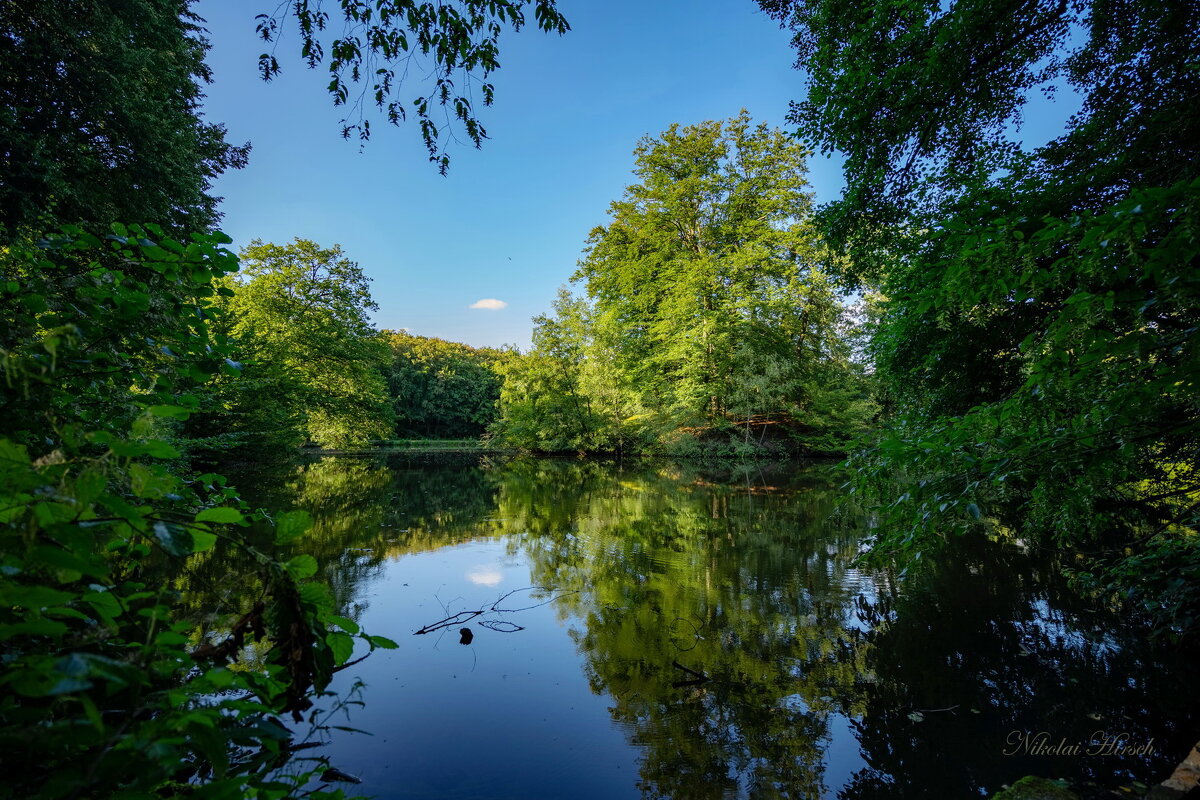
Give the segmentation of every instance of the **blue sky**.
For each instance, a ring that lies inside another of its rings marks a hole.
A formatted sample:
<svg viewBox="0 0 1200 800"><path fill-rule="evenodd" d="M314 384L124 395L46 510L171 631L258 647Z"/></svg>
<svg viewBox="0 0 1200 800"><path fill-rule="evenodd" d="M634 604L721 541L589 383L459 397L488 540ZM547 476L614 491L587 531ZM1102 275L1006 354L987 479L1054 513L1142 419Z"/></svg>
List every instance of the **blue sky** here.
<svg viewBox="0 0 1200 800"><path fill-rule="evenodd" d="M531 28L502 37L495 105L481 113L490 138L478 152L468 144L453 149L450 175L441 178L429 162L414 125L395 128L378 119L366 148L340 138L339 114L325 92L326 72L308 70L295 53L296 38L286 39L277 52L284 74L268 85L259 80L255 64L265 45L255 37L254 16L275 6L240 0L201 0L194 9L207 20L215 82L206 89L205 117L226 124L230 142L254 144L249 167L221 177L214 192L224 197L222 226L239 248L255 237L281 244L299 236L327 245L337 242L371 279L378 310L376 325L483 346L528 345L533 315L548 311L558 287L569 281L590 228L606 222L607 207L631 181L632 151L639 138L670 126L733 116L744 106L756 118L782 127L789 103L802 89L788 35L747 0L561 1L573 30L561 38ZM811 179L819 199L832 199L840 187L840 174L834 165L814 162ZM504 309L468 308L483 298L506 302Z"/></svg>
<svg viewBox="0 0 1200 800"><path fill-rule="evenodd" d="M327 72L303 66L294 34L276 50L284 73L268 85L257 76L257 60L265 45L255 35L255 14L273 10L275 1L200 0L194 9L207 20L215 82L207 88L206 118L226 124L230 142L254 144L248 168L221 177L214 192L224 197L222 226L239 248L255 238L282 244L300 236L327 246L337 242L373 281L377 325L482 346L529 345L531 316L548 311L558 287L569 281L590 229L607 221L607 208L631 181L632 151L639 138L670 126L731 117L744 107L758 120L783 127L789 101L801 97L803 76L794 69L790 36L747 0L559 0L574 30L561 37L530 28L501 38L495 105L480 112L491 137L478 152L466 144L453 149L450 175L442 178L428 161L415 126L394 127L379 119L365 148L340 138L339 113L326 94ZM1056 133L1075 102L1050 106L1036 94L1026 112L1028 136ZM842 185L837 161L813 157L809 177L819 202L835 199Z"/></svg>

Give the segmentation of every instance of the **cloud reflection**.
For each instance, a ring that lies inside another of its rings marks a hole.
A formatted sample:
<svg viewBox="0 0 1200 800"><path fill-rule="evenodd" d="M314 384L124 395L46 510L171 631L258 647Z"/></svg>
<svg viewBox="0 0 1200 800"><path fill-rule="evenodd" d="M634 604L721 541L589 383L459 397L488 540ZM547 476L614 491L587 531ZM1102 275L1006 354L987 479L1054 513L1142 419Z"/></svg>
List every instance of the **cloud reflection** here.
<svg viewBox="0 0 1200 800"><path fill-rule="evenodd" d="M503 580L503 575L495 566L489 565L480 565L473 568L466 573L466 578L472 583L478 585L491 587L500 584Z"/></svg>

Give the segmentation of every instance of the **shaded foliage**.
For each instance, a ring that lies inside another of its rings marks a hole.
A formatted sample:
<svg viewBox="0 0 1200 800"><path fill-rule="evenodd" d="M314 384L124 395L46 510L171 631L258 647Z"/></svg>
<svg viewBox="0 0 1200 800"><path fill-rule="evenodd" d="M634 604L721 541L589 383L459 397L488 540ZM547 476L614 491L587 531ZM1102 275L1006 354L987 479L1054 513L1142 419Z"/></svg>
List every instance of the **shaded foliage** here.
<svg viewBox="0 0 1200 800"><path fill-rule="evenodd" d="M180 453L168 440L171 424L188 417L197 399L190 391L222 366L227 347L208 325L221 314L213 284L238 266L221 236L197 236L185 246L144 229L117 226L105 241L73 228L35 248L10 247L4 251L5 278L21 274L27 293L3 301L10 328L0 360L4 374L3 403L18 410L0 439L0 608L0 735L6 762L23 764L6 775L6 794L50 797L169 793L193 784L217 796L285 797L312 773L287 768L292 732L277 719L287 712L298 723L353 647L352 633L335 621L328 591L310 579L317 566L307 554L281 560L247 542L238 528L262 512L251 512L218 475L184 477L167 467ZM219 626L224 636L195 638L179 594L161 577L196 555L202 557L220 541L240 549L261 576L262 590L244 613L226 612ZM147 314L146 274L171 287L169 313ZM274 518L273 542L283 543L302 534L308 523L304 516L281 514ZM52 297L66 284L76 288L70 313L50 309L41 287ZM229 668L255 642L261 657L256 669ZM39 414L19 405L32 395L39 399ZM392 644L378 637L366 640L372 647Z"/></svg>
<svg viewBox="0 0 1200 800"><path fill-rule="evenodd" d="M383 331L391 348L392 362L385 372L395 414L397 435L437 438L463 438L481 436L495 419L501 381L496 365L505 357L501 351L489 348L476 348L435 338L418 336L399 331Z"/></svg>
<svg viewBox="0 0 1200 800"><path fill-rule="evenodd" d="M203 59L208 47L189 0L124 0L114 3L17 0L5 3L0 23L0 227L12 236L29 229L39 232L60 223L86 223L105 233L110 222L156 223L173 232L209 230L218 220L217 199L208 194L212 181L225 170L245 166L249 145L233 146L224 141L224 126L205 122L199 115L203 84L211 78Z"/></svg>
<svg viewBox="0 0 1200 800"><path fill-rule="evenodd" d="M794 106L792 119L815 147L846 153L847 193L819 215L832 244L848 256L846 274L884 296L873 346L880 384L901 416L877 449L860 460L864 485L885 502L879 550L910 556L940 543L940 532L992 512L1044 545L1088 556L1078 565L1082 584L1104 596L1118 596L1164 631L1194 633L1200 620L1200 538L1197 335L1200 330L1198 121L1191 109L1200 86L1197 6L1192 3L1030 3L1014 7L988 3L880 2L867 6L826 0L760 3L792 28L810 84L808 99ZM1023 148L1013 132L1030 92L1054 87L1065 82L1083 101L1062 135L1037 148ZM893 493L898 471L908 477Z"/></svg>

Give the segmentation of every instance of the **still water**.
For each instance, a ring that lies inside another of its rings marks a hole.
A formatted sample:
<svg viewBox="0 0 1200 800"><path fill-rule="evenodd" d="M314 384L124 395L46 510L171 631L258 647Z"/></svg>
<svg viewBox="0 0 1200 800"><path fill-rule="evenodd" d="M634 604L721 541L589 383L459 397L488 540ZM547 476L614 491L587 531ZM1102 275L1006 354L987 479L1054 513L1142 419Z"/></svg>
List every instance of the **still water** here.
<svg viewBox="0 0 1200 800"><path fill-rule="evenodd" d="M1189 667L1123 625L1121 618L1077 600L1053 563L1010 544L964 540L953 554L905 575L854 566L868 527L838 500L837 478L830 467L789 465L728 471L669 463L413 456L386 458L324 458L279 471L234 476L245 497L268 508L307 508L317 521L300 548L315 556L345 615L400 644L338 674L335 688L362 702L330 722L368 732L333 731L321 754L363 783L348 789L381 798L940 798L979 798L1028 773L1113 785L1162 780L1200 736L1200 702ZM218 594L236 595L238 566L214 562L208 580ZM414 633L462 612L485 612L420 636ZM1124 736L1124 749L1093 744L1099 732Z"/></svg>

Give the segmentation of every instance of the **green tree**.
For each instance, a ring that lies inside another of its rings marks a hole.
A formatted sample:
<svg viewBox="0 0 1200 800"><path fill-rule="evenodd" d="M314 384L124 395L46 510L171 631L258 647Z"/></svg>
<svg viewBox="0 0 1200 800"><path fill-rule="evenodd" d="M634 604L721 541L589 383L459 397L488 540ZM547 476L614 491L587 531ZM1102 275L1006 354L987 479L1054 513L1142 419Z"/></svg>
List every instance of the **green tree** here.
<svg viewBox="0 0 1200 800"><path fill-rule="evenodd" d="M331 447L357 446L389 436L391 429L386 387L380 371L388 356L386 343L369 322L368 312L377 309L360 266L346 258L338 245L326 249L309 240L297 239L284 247L255 240L241 252L243 272L227 302L230 315L229 335L239 342L239 354L248 364L261 366L270 385L284 389L281 393L263 393L246 386L237 403L290 407L302 422L299 434L311 441Z"/></svg>
<svg viewBox="0 0 1200 800"><path fill-rule="evenodd" d="M577 274L594 303L594 337L612 356L612 366L633 413L663 414L675 426L726 426L774 415L804 416L815 383L827 379L830 365L847 362L847 351L835 334L842 311L825 265L829 258L812 224L803 146L781 132L753 124L746 112L727 121L671 128L658 137L645 137L634 152L638 179L610 209L611 224L593 230Z"/></svg>
<svg viewBox="0 0 1200 800"><path fill-rule="evenodd" d="M899 467L911 480L887 500L879 549L909 554L940 545L942 528L994 511L1037 543L1085 555L1079 577L1180 633L1200 623L1199 403L1200 259L1200 124L1191 106L1200 87L1199 6L1186 2L1110 4L1101 3L873 2L763 0L760 5L790 25L810 84L807 99L794 107L793 120L813 146L846 154L846 193L822 212L823 228L848 259L848 274L885 297L873 347L881 383L900 414L893 432L860 464L868 487L882 492ZM1065 82L1083 101L1064 134L1037 148L1023 148L1013 129L1031 92Z"/></svg>
<svg viewBox="0 0 1200 800"><path fill-rule="evenodd" d="M495 365L504 357L503 352L489 348L476 348L435 338L418 336L399 331L383 331L391 348L392 360L386 376L395 414L397 434L439 438L479 437L495 419L501 380Z"/></svg>
<svg viewBox="0 0 1200 800"><path fill-rule="evenodd" d="M236 373L219 297L232 291L226 277L238 267L221 234L206 234L218 217L209 182L224 170L244 164L248 148L227 145L222 127L203 122L198 113L206 47L188 0L120 0L110 3L11 0L0 11L0 407L0 746L7 766L3 793L24 796L198 796L283 798L302 790L314 770L288 768L293 733L277 721L286 712L297 722L352 652L357 634L371 647L395 645L361 633L353 621L339 617L308 553L285 559L244 534L240 526L268 516L248 509L218 475L186 475L170 433L218 393L199 388L214 375ZM496 27L484 23L501 13L519 26L521 5L491 4L465 19L449 8L412 7L402 21L382 13L366 38L369 53L386 52L394 39L376 37L381 25L403 40L405 24L438 68L494 68ZM257 596L240 611L211 607L199 628L166 575L194 569L221 546L237 547L255 562ZM381 423L372 406L372 380L338 389L342 406L304 408L312 435L331 440L371 435ZM352 347L311 350L318 357L346 356L351 379L371 337L348 324ZM303 513L274 515L274 545L283 546L303 535L308 524ZM280 388L281 381L320 374L284 363L283 373L267 372L244 392ZM320 21L297 2L307 56ZM449 85L438 78L436 94L415 105L424 119L428 103L451 103ZM552 3L538 3L539 24L558 29ZM485 34L477 43L442 36L446 30ZM455 102L455 114L469 126L473 117ZM333 62L355 58L335 45Z"/></svg>
<svg viewBox="0 0 1200 800"><path fill-rule="evenodd" d="M199 113L201 85L211 78L203 59L208 47L188 0L123 0L114 3L17 0L5 3L0 19L0 162L0 229L14 236L26 228L44 229L47 219L70 223L90 223L105 231L110 222L155 223L175 232L209 230L218 220L217 199L208 194L213 179L227 169L244 166L249 148L225 143L222 125L204 122Z"/></svg>
<svg viewBox="0 0 1200 800"><path fill-rule="evenodd" d="M498 365L503 381L499 403L500 417L491 432L508 446L537 451L593 451L613 448L616 420L605 418L593 404L593 397L584 384L584 376L594 354L591 310L586 301L571 296L567 289L561 288L554 304L554 314L535 316L531 351L526 354L513 353Z"/></svg>

